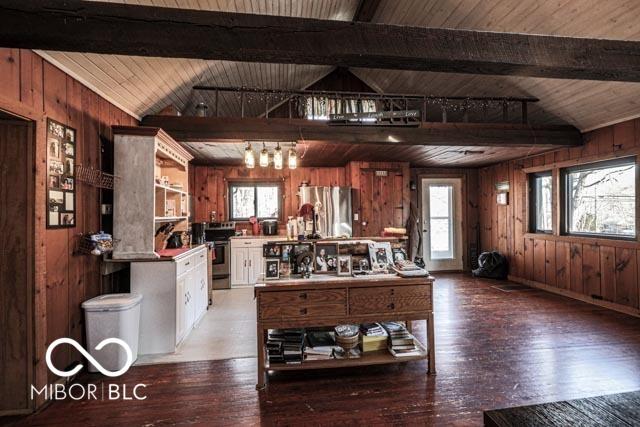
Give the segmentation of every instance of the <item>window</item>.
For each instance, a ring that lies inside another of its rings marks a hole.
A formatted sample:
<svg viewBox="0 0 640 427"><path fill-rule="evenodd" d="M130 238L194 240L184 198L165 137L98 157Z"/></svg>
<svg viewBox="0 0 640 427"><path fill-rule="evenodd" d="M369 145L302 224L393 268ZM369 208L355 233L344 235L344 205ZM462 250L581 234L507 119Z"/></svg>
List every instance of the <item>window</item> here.
<svg viewBox="0 0 640 427"><path fill-rule="evenodd" d="M565 209L564 227L566 233L627 238L634 238L636 234L636 171L635 158L579 166L563 170Z"/></svg>
<svg viewBox="0 0 640 427"><path fill-rule="evenodd" d="M453 246L453 185L447 184L433 184L429 186L429 205L430 237L431 259L454 259Z"/></svg>
<svg viewBox="0 0 640 427"><path fill-rule="evenodd" d="M255 216L259 219L279 219L281 208L281 188L279 184L275 183L229 183L229 203L230 221L247 221L250 217Z"/></svg>
<svg viewBox="0 0 640 427"><path fill-rule="evenodd" d="M552 177L551 172L540 173L532 174L530 178L530 190L531 194L530 201L530 231L537 233L551 233L553 228L552 223Z"/></svg>

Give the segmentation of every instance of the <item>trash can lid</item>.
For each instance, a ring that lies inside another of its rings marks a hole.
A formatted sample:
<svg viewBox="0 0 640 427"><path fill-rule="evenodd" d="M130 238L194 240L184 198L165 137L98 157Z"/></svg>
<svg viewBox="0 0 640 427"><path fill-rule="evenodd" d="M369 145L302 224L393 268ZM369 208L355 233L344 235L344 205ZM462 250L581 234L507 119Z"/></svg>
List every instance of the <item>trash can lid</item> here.
<svg viewBox="0 0 640 427"><path fill-rule="evenodd" d="M93 298L82 303L82 308L86 311L118 311L131 308L139 304L142 299L142 295L134 293L121 293L117 294L106 294Z"/></svg>

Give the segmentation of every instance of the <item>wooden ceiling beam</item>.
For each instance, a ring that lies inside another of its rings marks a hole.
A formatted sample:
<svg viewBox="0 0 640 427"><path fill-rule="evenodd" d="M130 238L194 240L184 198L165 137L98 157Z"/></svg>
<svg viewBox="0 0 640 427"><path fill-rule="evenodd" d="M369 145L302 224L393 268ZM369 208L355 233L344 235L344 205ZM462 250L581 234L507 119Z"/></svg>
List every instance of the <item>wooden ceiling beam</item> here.
<svg viewBox="0 0 640 427"><path fill-rule="evenodd" d="M0 46L18 48L162 57L210 59L253 62L306 64L478 74L524 76L592 80L640 82L640 42L476 31L438 28L421 28L392 25L206 11L70 0L42 0L35 2L20 0L3 0L0 4L0 16L4 17L0 30Z"/></svg>
<svg viewBox="0 0 640 427"><path fill-rule="evenodd" d="M371 22L382 0L360 0L353 18L353 22Z"/></svg>
<svg viewBox="0 0 640 427"><path fill-rule="evenodd" d="M528 125L452 123L423 123L415 127L383 126L342 126L330 125L324 122L301 119L287 119L192 117L154 116L146 116L141 123L142 126L160 127L177 140L183 142L235 142L247 140L256 141L294 141L317 142L332 144L348 143L354 144L430 146L447 146L552 147L575 146L582 144L582 137L579 131L571 126L555 126L537 127Z"/></svg>

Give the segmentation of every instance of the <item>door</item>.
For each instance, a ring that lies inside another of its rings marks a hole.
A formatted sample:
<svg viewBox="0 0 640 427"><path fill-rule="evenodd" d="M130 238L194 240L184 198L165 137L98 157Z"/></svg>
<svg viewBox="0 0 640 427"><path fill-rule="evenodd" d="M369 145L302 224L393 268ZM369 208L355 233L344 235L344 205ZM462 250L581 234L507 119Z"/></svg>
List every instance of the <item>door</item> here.
<svg viewBox="0 0 640 427"><path fill-rule="evenodd" d="M33 127L30 122L19 120L0 112L0 234L2 238L0 245L0 416L32 412L33 401L29 398L29 385L33 383L33 344L33 277L34 265L33 244L34 239L33 230L34 219L33 204L35 189L33 178L34 160L32 146ZM38 204L44 205L44 200L38 200Z"/></svg>
<svg viewBox="0 0 640 427"><path fill-rule="evenodd" d="M248 284L252 285L256 284L259 278L262 273L263 263L263 251L262 247L248 248Z"/></svg>
<svg viewBox="0 0 640 427"><path fill-rule="evenodd" d="M463 270L462 237L462 217L461 194L462 180L458 178L424 178L422 182L422 213L423 235L423 254L427 269L431 271Z"/></svg>
<svg viewBox="0 0 640 427"><path fill-rule="evenodd" d="M248 284L248 248L232 248L231 267L231 282L232 286L244 285Z"/></svg>

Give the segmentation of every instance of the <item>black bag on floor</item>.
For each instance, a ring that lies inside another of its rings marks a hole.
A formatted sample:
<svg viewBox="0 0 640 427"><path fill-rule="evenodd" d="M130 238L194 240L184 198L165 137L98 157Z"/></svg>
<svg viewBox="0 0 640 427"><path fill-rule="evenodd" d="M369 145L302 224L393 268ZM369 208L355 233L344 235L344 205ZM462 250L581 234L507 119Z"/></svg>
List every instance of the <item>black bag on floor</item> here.
<svg viewBox="0 0 640 427"><path fill-rule="evenodd" d="M484 252L479 255L478 262L479 268L472 270L473 277L481 277L499 279L507 279L508 271L508 263L506 257L496 251Z"/></svg>

